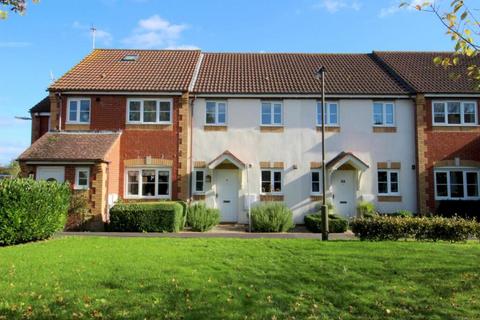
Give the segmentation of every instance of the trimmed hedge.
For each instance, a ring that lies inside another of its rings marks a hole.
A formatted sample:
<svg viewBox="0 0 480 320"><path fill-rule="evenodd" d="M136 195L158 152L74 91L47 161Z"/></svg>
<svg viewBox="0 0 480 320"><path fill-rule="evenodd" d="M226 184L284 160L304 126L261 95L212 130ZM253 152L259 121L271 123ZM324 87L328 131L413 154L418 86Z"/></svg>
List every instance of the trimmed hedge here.
<svg viewBox="0 0 480 320"><path fill-rule="evenodd" d="M191 229L193 231L198 231L202 232L207 231L211 229L215 226L219 224L220 220L220 211L217 209L207 208L204 203L198 203L189 207L187 217L187 224Z"/></svg>
<svg viewBox="0 0 480 320"><path fill-rule="evenodd" d="M50 237L56 232L64 228L70 203L70 189L67 183L62 184L55 182L37 181L30 179L4 179L0 181L0 246L22 243L33 241L42 240Z"/></svg>
<svg viewBox="0 0 480 320"><path fill-rule="evenodd" d="M329 224L328 228L330 233L342 233L347 231L348 227L348 220L345 219L338 215L329 214ZM304 222L306 227L310 232L317 233L322 233L322 219L320 214L312 214L304 216Z"/></svg>
<svg viewBox="0 0 480 320"><path fill-rule="evenodd" d="M178 232L183 228L184 222L184 209L180 203L171 201L165 202L131 203L123 203L117 204L110 209L110 221L107 227L107 231L124 232Z"/></svg>
<svg viewBox="0 0 480 320"><path fill-rule="evenodd" d="M401 239L413 238L419 240L426 240L435 241L442 240L454 242L457 241L464 241L473 236L480 237L480 223L473 220L468 220L456 217L452 218L436 217L406 217L378 216L378 217L366 219L354 219L350 224L353 232L362 240L373 240L378 241L387 240L391 240L395 241Z"/></svg>
<svg viewBox="0 0 480 320"><path fill-rule="evenodd" d="M282 203L274 202L260 204L252 208L251 213L252 230L255 232L286 232L293 228L294 228L293 217L291 210Z"/></svg>

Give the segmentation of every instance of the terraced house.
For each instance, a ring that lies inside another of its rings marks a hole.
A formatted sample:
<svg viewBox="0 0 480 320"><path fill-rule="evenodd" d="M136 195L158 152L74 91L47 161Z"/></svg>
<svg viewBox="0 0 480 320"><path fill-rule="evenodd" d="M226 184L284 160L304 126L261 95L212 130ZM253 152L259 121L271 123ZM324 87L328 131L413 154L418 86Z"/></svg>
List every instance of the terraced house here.
<svg viewBox="0 0 480 320"><path fill-rule="evenodd" d="M85 193L98 220L108 221L108 208L119 198L128 201L145 201L159 199L180 199L190 201L205 201L208 206L219 208L224 222L247 222L247 205L265 201L283 201L293 210L295 222L301 223L305 214L313 209L321 199L321 116L325 116L325 145L327 153L327 196L339 214L353 217L358 201L372 201L382 213L405 209L421 213L437 212L439 207L479 201L480 129L478 121L478 93L474 88L475 84L466 77L452 78L450 73L465 71L466 63L447 70L433 65L433 57L449 53L397 52L375 52L368 54L203 53L199 51L127 50L96 50L49 87L49 96L32 109L32 146L19 157L23 174L38 179L68 180L76 191ZM314 73L322 66L327 69L326 94L326 106L319 104L321 86Z"/></svg>

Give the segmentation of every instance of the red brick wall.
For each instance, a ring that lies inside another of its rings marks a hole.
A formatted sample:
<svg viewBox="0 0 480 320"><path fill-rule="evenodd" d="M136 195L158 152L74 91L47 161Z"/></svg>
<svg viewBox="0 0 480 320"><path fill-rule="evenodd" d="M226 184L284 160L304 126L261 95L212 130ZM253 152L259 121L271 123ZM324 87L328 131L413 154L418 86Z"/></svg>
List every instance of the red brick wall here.
<svg viewBox="0 0 480 320"><path fill-rule="evenodd" d="M177 199L178 145L178 111L181 101L181 97L166 97L164 96L156 98L173 98L173 112L172 125L159 127L150 125L129 127L126 124L126 115L127 99L136 96L115 96L93 95L70 96L77 97L90 98L91 102L91 113L90 130L104 130L115 131L122 130L122 134L119 149L119 164L118 168L110 168L109 183L114 190L109 190L109 193L118 193L120 197L124 197L124 173L125 171L124 160L139 159L144 159L148 156L155 158L160 158L169 160L173 160L172 175L172 199ZM65 124L68 96L64 95L62 98L62 128L65 128ZM116 178L114 175L115 170L118 172Z"/></svg>
<svg viewBox="0 0 480 320"><path fill-rule="evenodd" d="M434 127L432 124L432 99L426 99L425 125L425 149L426 171L425 177L427 184L426 190L425 190L428 209L433 213L435 209L434 188L434 177L433 170L435 162L445 160L453 160L456 158L463 160L469 160L480 161L480 128L452 127ZM477 114L480 114L480 99L477 103Z"/></svg>
<svg viewBox="0 0 480 320"><path fill-rule="evenodd" d="M37 116L33 114L32 115L32 126L31 128L32 132L31 139L31 143L35 142L37 140L47 132L48 132L49 124L49 116Z"/></svg>

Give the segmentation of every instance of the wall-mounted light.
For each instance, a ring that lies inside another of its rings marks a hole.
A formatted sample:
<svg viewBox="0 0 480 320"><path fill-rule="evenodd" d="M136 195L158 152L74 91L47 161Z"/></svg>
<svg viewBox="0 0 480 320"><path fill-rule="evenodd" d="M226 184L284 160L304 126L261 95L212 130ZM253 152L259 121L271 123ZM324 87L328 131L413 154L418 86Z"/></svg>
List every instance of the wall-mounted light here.
<svg viewBox="0 0 480 320"><path fill-rule="evenodd" d="M298 168L298 167L295 163L292 167L293 170L297 170Z"/></svg>
<svg viewBox="0 0 480 320"><path fill-rule="evenodd" d="M415 170L416 169L416 165L414 164L411 166L412 170Z"/></svg>
<svg viewBox="0 0 480 320"><path fill-rule="evenodd" d="M212 178L211 175L206 175L205 180L206 183L211 183Z"/></svg>

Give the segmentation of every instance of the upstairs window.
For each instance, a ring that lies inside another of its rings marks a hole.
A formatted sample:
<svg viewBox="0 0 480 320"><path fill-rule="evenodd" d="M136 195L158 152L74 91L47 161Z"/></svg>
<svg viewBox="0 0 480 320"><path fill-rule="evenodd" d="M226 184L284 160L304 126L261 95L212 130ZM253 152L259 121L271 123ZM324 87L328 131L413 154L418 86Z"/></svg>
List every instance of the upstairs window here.
<svg viewBox="0 0 480 320"><path fill-rule="evenodd" d="M393 103L385 102L375 102L373 105L373 122L374 126L394 126L395 124L395 107Z"/></svg>
<svg viewBox="0 0 480 320"><path fill-rule="evenodd" d="M206 107L206 118L205 123L208 125L225 125L226 123L227 106L226 102L208 101L207 100Z"/></svg>
<svg viewBox="0 0 480 320"><path fill-rule="evenodd" d="M262 102L261 109L261 124L265 126L281 126L283 122L282 115L282 111L283 107L281 102Z"/></svg>
<svg viewBox="0 0 480 320"><path fill-rule="evenodd" d="M282 191L282 171L280 170L273 170L267 169L269 170L261 170L261 192L264 193L281 193Z"/></svg>
<svg viewBox="0 0 480 320"><path fill-rule="evenodd" d="M377 172L378 194L383 195L399 195L399 172L395 170L380 170Z"/></svg>
<svg viewBox="0 0 480 320"><path fill-rule="evenodd" d="M68 113L67 123L75 123L86 124L90 123L90 99L68 99L68 106L67 115Z"/></svg>
<svg viewBox="0 0 480 320"><path fill-rule="evenodd" d="M476 102L468 101L434 101L432 105L433 105L433 125L477 125L477 106Z"/></svg>
<svg viewBox="0 0 480 320"><path fill-rule="evenodd" d="M337 102L326 102L325 105L326 105L323 111L324 111L325 123L326 126L338 126L339 124L339 107ZM321 126L322 124L322 106L321 108L322 103L318 101L317 106L317 126Z"/></svg>
<svg viewBox="0 0 480 320"><path fill-rule="evenodd" d="M437 200L448 199L479 199L479 170L455 168L456 169L439 169L435 170L435 197Z"/></svg>
<svg viewBox="0 0 480 320"><path fill-rule="evenodd" d="M128 101L127 114L127 123L155 124L170 124L172 121L172 101L163 99L131 99Z"/></svg>

